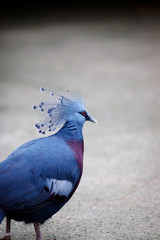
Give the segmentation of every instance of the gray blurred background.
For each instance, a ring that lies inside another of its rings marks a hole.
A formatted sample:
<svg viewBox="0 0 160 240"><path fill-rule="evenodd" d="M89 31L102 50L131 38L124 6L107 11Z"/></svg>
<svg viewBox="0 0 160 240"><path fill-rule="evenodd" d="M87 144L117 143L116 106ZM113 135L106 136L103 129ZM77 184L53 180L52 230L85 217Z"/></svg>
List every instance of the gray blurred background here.
<svg viewBox="0 0 160 240"><path fill-rule="evenodd" d="M58 240L74 239L127 240L141 240L160 239L160 122L160 9L158 5L150 4L129 5L121 4L117 5L83 4L70 6L66 4L62 5L34 6L17 7L13 6L1 8L0 28L0 161L4 160L15 148L27 141L41 136L37 132L33 125L40 118L32 109L33 105L39 103L43 97L39 90L41 86L54 90L64 90L68 89L72 92L80 92L84 97L88 111L98 121L97 125L86 123L83 130L85 142L84 167L84 172L80 186L71 200L63 209L43 225L42 232L44 239L48 240L54 237ZM26 226L22 223L13 222L12 230L13 240L28 239L34 239L34 231L31 225ZM4 235L5 225L4 221L0 228L0 237Z"/></svg>

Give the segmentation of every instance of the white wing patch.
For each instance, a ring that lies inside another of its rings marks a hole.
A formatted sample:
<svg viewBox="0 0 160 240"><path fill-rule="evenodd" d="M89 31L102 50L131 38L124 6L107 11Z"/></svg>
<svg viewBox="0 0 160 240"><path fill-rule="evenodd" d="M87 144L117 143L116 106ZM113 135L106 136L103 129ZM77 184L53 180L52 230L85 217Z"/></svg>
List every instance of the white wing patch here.
<svg viewBox="0 0 160 240"><path fill-rule="evenodd" d="M45 183L45 187L47 187L50 191L51 196L54 192L55 196L57 194L60 196L64 196L68 197L72 191L73 189L73 185L70 181L64 180L51 179L47 179Z"/></svg>

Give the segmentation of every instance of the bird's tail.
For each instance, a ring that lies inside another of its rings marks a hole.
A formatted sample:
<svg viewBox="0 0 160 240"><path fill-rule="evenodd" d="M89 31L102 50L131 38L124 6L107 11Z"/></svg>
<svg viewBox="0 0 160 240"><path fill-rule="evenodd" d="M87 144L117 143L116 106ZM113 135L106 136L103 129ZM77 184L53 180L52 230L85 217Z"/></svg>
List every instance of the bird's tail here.
<svg viewBox="0 0 160 240"><path fill-rule="evenodd" d="M0 208L0 225L3 220L6 214L4 210Z"/></svg>

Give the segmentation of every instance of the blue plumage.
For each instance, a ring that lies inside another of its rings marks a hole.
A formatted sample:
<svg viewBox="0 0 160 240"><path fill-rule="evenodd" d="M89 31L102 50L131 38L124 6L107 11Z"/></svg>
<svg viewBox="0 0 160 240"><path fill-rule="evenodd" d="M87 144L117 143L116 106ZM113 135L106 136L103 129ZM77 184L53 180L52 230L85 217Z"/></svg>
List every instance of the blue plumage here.
<svg viewBox="0 0 160 240"><path fill-rule="evenodd" d="M34 105L33 108L35 110L39 110L43 115L43 117L40 122L35 124L35 127L38 129L39 133L45 134L48 129L49 132L53 131L54 132L62 127L67 120L77 111L81 111L81 109L85 109L84 101L80 95L70 95L68 89L62 96L62 94L44 89L45 88L41 87L41 91L45 94L45 96L49 95L50 96L49 100L47 99L48 100L44 102L44 101L37 105Z"/></svg>
<svg viewBox="0 0 160 240"><path fill-rule="evenodd" d="M6 215L7 221L6 236L2 239L10 239L10 220L23 221L26 223L33 223L35 228L37 240L41 240L42 239L39 227L39 223L43 223L60 209L70 198L72 196L78 185L83 171L83 141L82 128L85 121L87 120L95 122L87 112L85 108L84 103L80 97L71 96L67 91L67 96L58 94L41 88L42 92L50 93L51 100L42 102L38 105L33 107L34 110L39 109L44 115L42 120L35 125L39 132L44 134L48 129L49 133L53 130L54 134L25 143L9 155L7 159L0 163L0 224Z"/></svg>

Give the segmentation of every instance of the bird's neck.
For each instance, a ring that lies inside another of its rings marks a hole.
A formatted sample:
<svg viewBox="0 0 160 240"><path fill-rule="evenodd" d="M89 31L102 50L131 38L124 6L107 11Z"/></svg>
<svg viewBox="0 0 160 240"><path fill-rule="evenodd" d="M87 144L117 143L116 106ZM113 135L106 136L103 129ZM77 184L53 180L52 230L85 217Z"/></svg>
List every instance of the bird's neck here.
<svg viewBox="0 0 160 240"><path fill-rule="evenodd" d="M77 122L71 121L67 121L57 134L61 137L62 137L67 140L83 140L82 129L83 125L79 124L75 123Z"/></svg>
<svg viewBox="0 0 160 240"><path fill-rule="evenodd" d="M72 121L67 121L57 134L57 136L63 139L69 146L73 151L75 157L77 161L80 171L80 175L79 179L77 183L77 187L80 180L82 174L83 168L83 155L84 147L83 140L82 129L83 125L77 124L76 122Z"/></svg>

